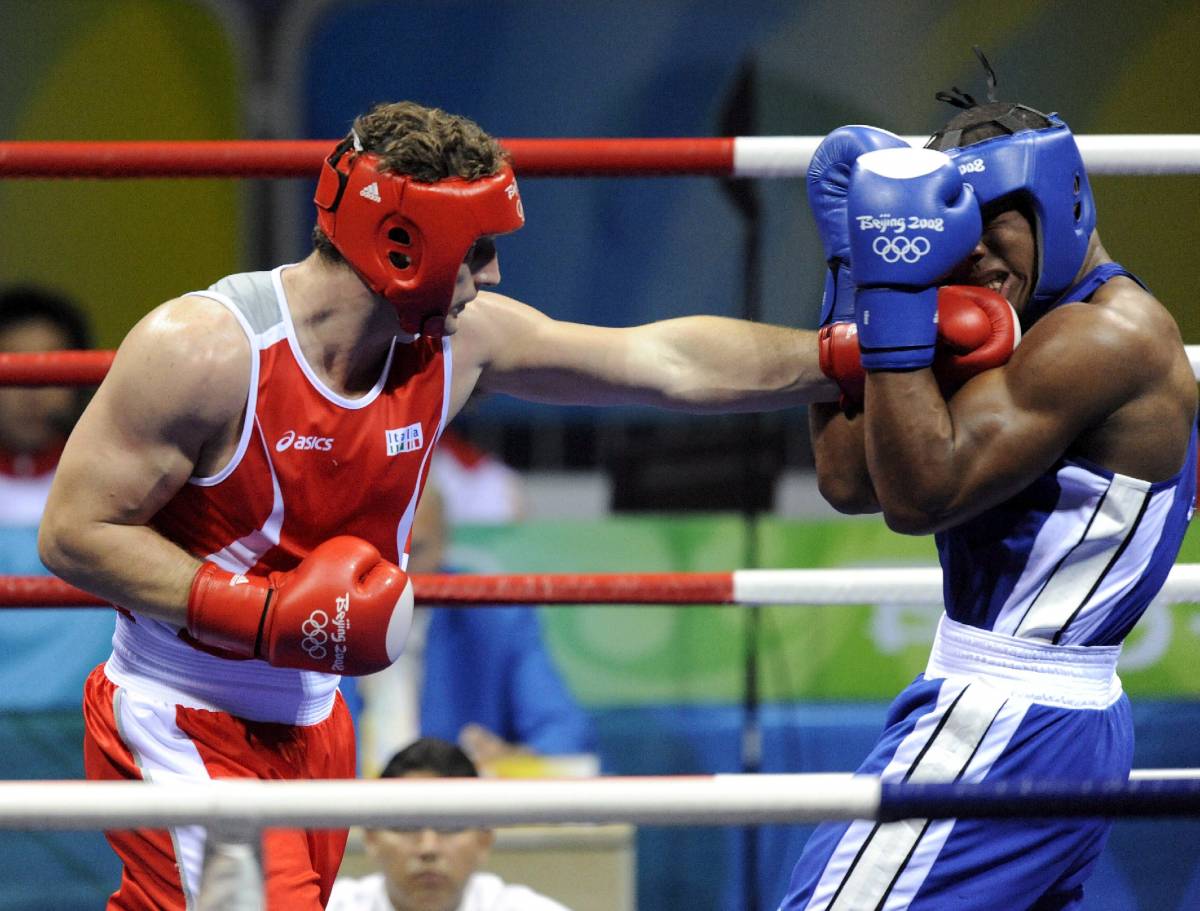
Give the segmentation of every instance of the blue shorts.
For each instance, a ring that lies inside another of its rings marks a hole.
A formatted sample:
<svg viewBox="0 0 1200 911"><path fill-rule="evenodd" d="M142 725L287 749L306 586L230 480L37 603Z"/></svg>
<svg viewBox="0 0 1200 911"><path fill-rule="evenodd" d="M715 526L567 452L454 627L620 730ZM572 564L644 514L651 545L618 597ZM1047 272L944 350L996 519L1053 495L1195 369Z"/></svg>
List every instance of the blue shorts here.
<svg viewBox="0 0 1200 911"><path fill-rule="evenodd" d="M1104 847L1111 822L1095 820L909 820L885 824L861 821L822 824L810 839L796 865L781 911L889 911L893 909L974 911L1078 908L1082 899L1082 885ZM1127 778L1132 765L1133 733L1128 699L1122 694L1104 708L1075 708L1039 703L972 677L927 679L922 674L892 704L883 735L858 771L892 781L972 781L1030 778L1044 781Z"/></svg>

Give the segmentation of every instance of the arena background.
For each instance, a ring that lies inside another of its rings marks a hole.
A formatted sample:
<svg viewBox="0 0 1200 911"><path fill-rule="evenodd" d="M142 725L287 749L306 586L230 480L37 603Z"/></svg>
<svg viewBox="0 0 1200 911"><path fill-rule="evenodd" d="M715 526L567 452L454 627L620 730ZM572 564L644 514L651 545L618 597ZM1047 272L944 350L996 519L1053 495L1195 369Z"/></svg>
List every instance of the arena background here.
<svg viewBox="0 0 1200 911"><path fill-rule="evenodd" d="M0 136L6 139L332 138L344 133L354 113L376 101L409 98L469 115L500 137L820 134L845 122L871 123L908 134L933 131L952 111L932 97L952 84L982 96L984 77L969 48L980 43L1000 75L999 96L1062 112L1078 133L1200 133L1200 9L1193 2L1091 2L927 3L915 9L887 2L678 1L208 2L181 0L1 0ZM695 570L933 563L932 540L897 537L873 519L835 519L812 502L804 414L692 419L636 411L551 408L498 399L474 404L461 424L474 437L528 472L539 509L520 526L459 528L454 553L468 568L496 570ZM550 642L574 690L597 717L606 773L738 772L747 719L763 729L763 771L848 770L871 746L888 698L922 667L937 609L768 608L753 627L740 609L576 608L543 612ZM814 324L821 277L820 251L799 180L733 184L707 178L524 180L527 229L500 242L505 291L558 317L617 326L695 312L753 316L798 327ZM0 181L0 281L34 281L63 289L85 302L109 348L153 305L227 273L301 258L311 222L310 181ZM80 777L78 693L85 670L104 657L112 619L102 611L11 613L0 668L0 770L5 778ZM1200 343L1200 275L1190 261L1200 246L1200 181L1195 177L1094 178L1102 234L1110 253L1143 277L1179 320L1187 343ZM745 871L745 831L646 829L639 836L639 908L739 909L751 883L764 909L774 908L806 830L775 827L758 832L755 871ZM1200 766L1200 614L1195 605L1154 606L1127 648L1121 674L1136 703L1139 767ZM1199 823L1120 823L1090 889L1087 909L1200 908ZM98 834L0 836L0 909L100 907L117 868ZM0 540L0 571L38 572L33 529L8 529ZM746 652L757 657L756 710L747 716ZM1180 560L1200 562L1195 531Z"/></svg>

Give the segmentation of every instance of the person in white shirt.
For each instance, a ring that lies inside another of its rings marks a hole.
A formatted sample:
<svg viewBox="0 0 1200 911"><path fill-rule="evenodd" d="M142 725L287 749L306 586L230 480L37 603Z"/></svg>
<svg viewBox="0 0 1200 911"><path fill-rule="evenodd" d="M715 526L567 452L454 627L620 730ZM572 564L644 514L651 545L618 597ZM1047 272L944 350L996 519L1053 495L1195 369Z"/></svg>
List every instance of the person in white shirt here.
<svg viewBox="0 0 1200 911"><path fill-rule="evenodd" d="M509 885L494 874L479 871L487 858L495 835L490 829L474 828L446 830L427 827L419 829L365 829L364 840L369 854L381 872L359 879L339 877L335 882L326 911L569 911L564 906L521 885ZM395 755L381 774L382 778L478 777L477 769L463 751L451 743L433 738L421 738Z"/></svg>
<svg viewBox="0 0 1200 911"><path fill-rule="evenodd" d="M444 431L431 457L430 479L442 493L446 521L452 526L462 524L505 524L520 521L527 513L526 494L521 474L496 456L477 446L450 426Z"/></svg>

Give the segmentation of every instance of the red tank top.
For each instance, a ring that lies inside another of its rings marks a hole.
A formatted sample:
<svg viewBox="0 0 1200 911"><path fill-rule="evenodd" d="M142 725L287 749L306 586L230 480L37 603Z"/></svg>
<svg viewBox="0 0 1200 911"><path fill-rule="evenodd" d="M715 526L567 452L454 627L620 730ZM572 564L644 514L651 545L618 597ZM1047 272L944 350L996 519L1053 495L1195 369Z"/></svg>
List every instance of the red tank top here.
<svg viewBox="0 0 1200 911"><path fill-rule="evenodd" d="M326 388L306 362L299 348L277 270L227 277L202 295L218 299L239 316L250 338L255 357L246 415L237 451L227 466L214 476L193 478L155 517L153 524L160 532L196 556L214 561L227 570L259 572L291 569L316 546L334 535L354 535L374 544L386 559L405 565L415 503L428 472L430 454L447 418L450 360L448 341L421 337L411 341L396 340L376 385L364 396L349 400Z"/></svg>
<svg viewBox="0 0 1200 911"><path fill-rule="evenodd" d="M447 419L451 369L450 340L396 339L376 385L365 396L347 400L326 387L307 364L297 342L280 277L281 269L229 276L199 294L220 302L236 315L252 344L252 371L245 418L235 455L215 476L193 478L158 512L151 525L189 552L233 572L262 572L291 569L322 541L337 535L356 535L374 544L385 558L405 566L415 504L428 473L430 455ZM222 711L255 720L311 725L329 716L339 677L321 673L272 667L260 660L234 660L194 647L171 625L138 614L119 615L106 673L116 684L187 706Z"/></svg>

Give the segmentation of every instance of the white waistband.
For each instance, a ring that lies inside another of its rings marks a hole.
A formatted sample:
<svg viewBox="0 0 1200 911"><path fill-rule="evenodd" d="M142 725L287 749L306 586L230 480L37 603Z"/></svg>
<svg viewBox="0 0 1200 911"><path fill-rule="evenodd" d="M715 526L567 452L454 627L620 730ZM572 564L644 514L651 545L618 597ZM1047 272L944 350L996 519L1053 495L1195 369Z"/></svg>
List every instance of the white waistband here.
<svg viewBox="0 0 1200 911"><path fill-rule="evenodd" d="M273 667L260 660L240 661L221 658L199 650L181 640L169 625L141 616L133 620L119 614L113 641L113 652L105 665L106 676L114 683L156 700L193 708L224 712L244 719L300 725L316 724L331 713L340 677L335 675Z"/></svg>
<svg viewBox="0 0 1200 911"><path fill-rule="evenodd" d="M1121 646L1058 646L1031 640L1020 639L958 623L944 614L939 623L925 674L926 678L969 677L1034 702L1069 708L1103 709L1115 702L1122 693L1121 681L1115 672Z"/></svg>

